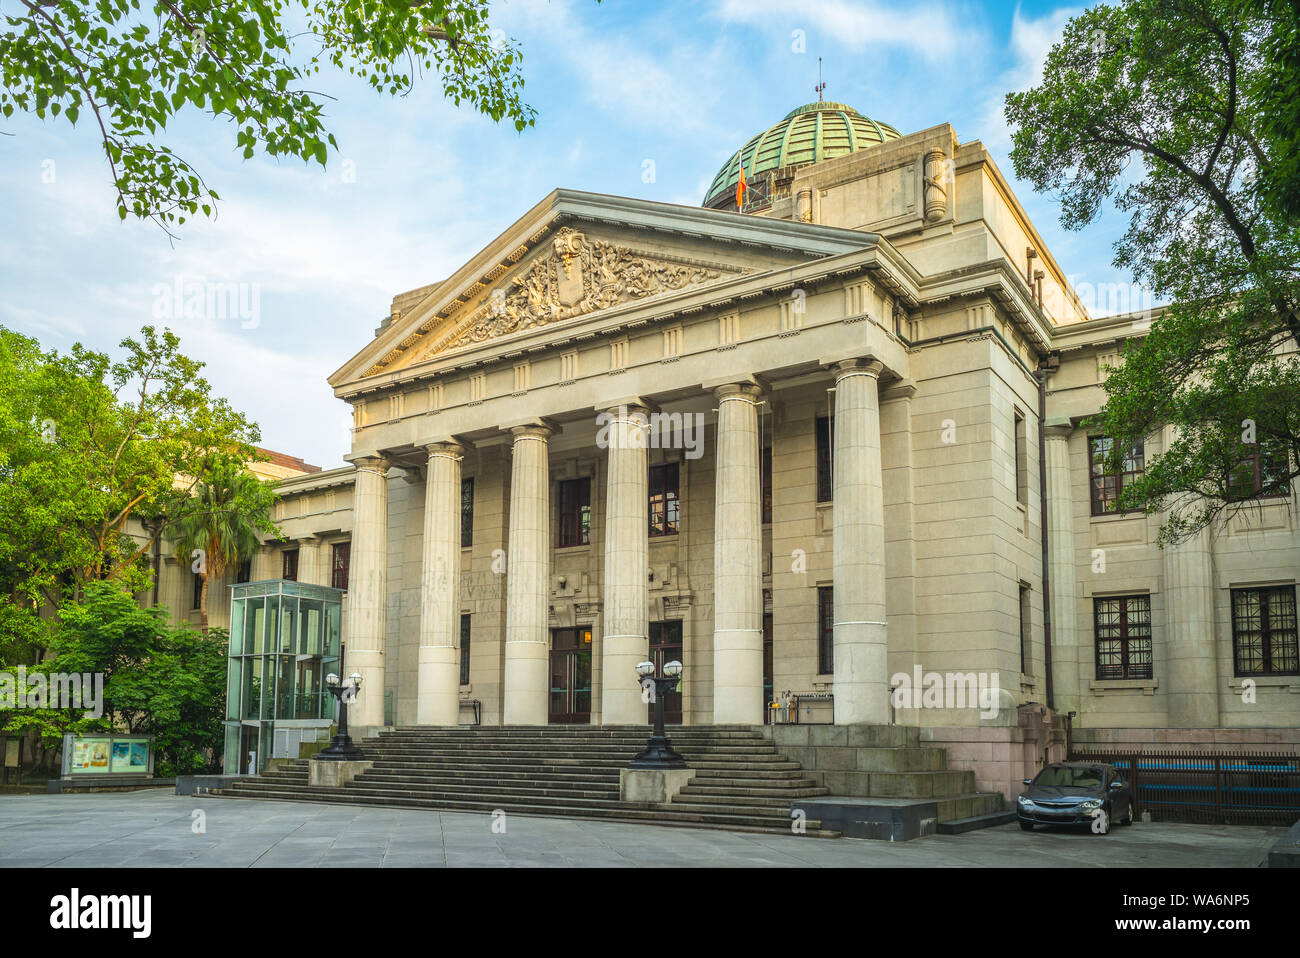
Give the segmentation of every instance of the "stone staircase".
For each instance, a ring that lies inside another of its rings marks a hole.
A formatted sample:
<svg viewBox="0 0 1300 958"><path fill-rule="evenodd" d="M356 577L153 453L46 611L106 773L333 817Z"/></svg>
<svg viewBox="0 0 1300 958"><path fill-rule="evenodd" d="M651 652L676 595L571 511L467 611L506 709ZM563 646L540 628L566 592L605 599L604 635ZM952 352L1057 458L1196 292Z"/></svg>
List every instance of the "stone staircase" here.
<svg viewBox="0 0 1300 958"><path fill-rule="evenodd" d="M578 726L468 728L405 727L384 732L358 743L374 766L340 789L308 785L308 759L299 759L208 793L217 796L426 808L453 811L510 813L792 834L792 803L828 794L756 730L745 725L671 728L669 738L697 775L666 805L624 802L619 799L619 772L646 743L648 729ZM839 833L807 819L805 835L838 838Z"/></svg>
<svg viewBox="0 0 1300 958"><path fill-rule="evenodd" d="M977 792L973 771L949 770L943 749L921 747L916 729L861 726L847 731L804 726L812 736L835 744L816 748L803 732L777 732L788 742L773 741L773 730L742 726L686 726L670 728L669 737L696 776L666 805L620 801L620 771L645 746L648 728L576 726L404 727L385 731L358 743L374 766L341 788L309 786L307 758L284 762L256 777L241 778L208 794L232 797L426 808L451 811L507 813L792 834L792 807L805 810L805 835L840 838L842 828L856 837L885 837L881 828L847 827L856 818L924 817L929 826L908 825L892 828L900 838L932 833L936 822L963 821L1002 809L1002 796ZM863 796L847 807L826 796Z"/></svg>

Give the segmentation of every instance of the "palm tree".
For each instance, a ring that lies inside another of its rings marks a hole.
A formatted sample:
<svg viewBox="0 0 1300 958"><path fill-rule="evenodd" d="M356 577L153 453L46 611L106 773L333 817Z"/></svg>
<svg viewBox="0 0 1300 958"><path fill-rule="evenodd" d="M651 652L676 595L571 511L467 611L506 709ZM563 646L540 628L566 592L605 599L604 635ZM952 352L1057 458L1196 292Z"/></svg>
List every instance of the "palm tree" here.
<svg viewBox="0 0 1300 958"><path fill-rule="evenodd" d="M260 544L258 532L271 524L267 494L262 482L250 473L231 465L222 465L215 468L210 476L197 484L193 498L188 501L186 513L176 521L170 533L177 561L184 564L194 562L201 581L200 613L202 631L208 631L208 588L211 577L220 578L228 568L237 566L254 555Z"/></svg>

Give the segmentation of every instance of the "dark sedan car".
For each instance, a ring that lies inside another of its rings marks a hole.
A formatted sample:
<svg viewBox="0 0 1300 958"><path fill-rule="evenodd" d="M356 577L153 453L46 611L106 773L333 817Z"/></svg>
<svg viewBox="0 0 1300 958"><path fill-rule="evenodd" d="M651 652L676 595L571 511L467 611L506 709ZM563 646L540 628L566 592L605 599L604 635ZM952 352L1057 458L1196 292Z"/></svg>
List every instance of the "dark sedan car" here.
<svg viewBox="0 0 1300 958"><path fill-rule="evenodd" d="M1088 824L1097 834L1106 834L1112 822L1131 826L1133 819L1132 793L1129 785L1112 765L1090 762L1069 762L1046 765L1033 780L1024 779L1027 790L1018 797L1017 811L1020 828L1031 831L1035 824Z"/></svg>

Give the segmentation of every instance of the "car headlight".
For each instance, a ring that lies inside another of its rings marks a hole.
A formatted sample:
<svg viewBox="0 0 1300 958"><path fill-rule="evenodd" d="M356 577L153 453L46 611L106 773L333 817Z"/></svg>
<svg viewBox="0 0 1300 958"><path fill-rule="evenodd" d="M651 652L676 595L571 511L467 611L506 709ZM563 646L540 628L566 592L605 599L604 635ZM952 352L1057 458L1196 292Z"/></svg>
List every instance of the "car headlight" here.
<svg viewBox="0 0 1300 958"><path fill-rule="evenodd" d="M1023 795L1018 797L1018 803L1023 806L1032 806L1033 802Z"/></svg>
<svg viewBox="0 0 1300 958"><path fill-rule="evenodd" d="M1101 807L1101 802L1098 800L1088 800L1081 803L1080 807L1086 809L1095 809Z"/></svg>

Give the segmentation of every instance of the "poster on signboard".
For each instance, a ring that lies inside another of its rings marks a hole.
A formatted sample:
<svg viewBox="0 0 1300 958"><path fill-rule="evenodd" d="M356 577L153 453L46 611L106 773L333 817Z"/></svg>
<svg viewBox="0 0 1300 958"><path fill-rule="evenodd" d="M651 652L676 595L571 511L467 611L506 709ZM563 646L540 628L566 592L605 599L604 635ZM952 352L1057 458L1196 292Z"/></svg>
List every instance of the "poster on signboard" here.
<svg viewBox="0 0 1300 958"><path fill-rule="evenodd" d="M130 771L130 759L131 743L126 741L113 741L112 746L111 771L115 773Z"/></svg>
<svg viewBox="0 0 1300 958"><path fill-rule="evenodd" d="M78 741L74 743L73 749L72 770L88 770L90 767L91 753L91 743L84 741Z"/></svg>
<svg viewBox="0 0 1300 958"><path fill-rule="evenodd" d="M110 741L91 741L90 746L90 762L89 769L93 772L107 772L109 768L109 753Z"/></svg>
<svg viewBox="0 0 1300 958"><path fill-rule="evenodd" d="M145 771L147 767L147 762L148 742L132 742L130 749L130 767L132 771Z"/></svg>

